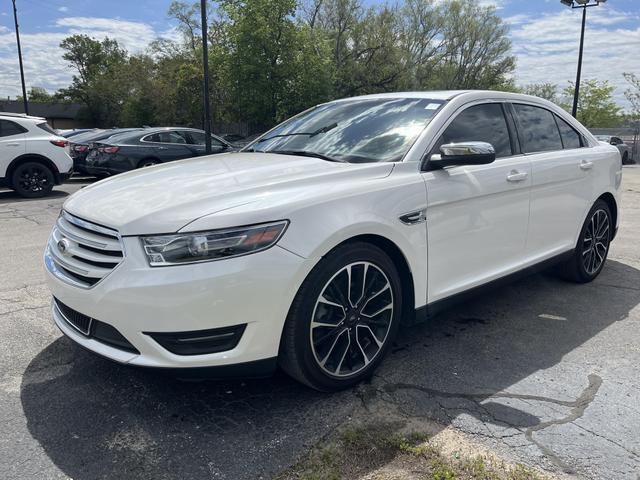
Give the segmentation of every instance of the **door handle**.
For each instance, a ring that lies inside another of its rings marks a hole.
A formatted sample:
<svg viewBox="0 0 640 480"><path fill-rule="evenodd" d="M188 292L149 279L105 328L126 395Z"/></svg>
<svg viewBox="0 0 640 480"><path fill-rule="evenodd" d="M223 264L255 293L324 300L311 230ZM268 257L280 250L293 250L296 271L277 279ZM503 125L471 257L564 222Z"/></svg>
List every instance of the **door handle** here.
<svg viewBox="0 0 640 480"><path fill-rule="evenodd" d="M506 176L507 181L512 182L519 182L524 180L528 177L528 173L526 172L520 172L516 170L512 170L509 175Z"/></svg>
<svg viewBox="0 0 640 480"><path fill-rule="evenodd" d="M580 168L583 170L590 170L593 166L594 163L591 161L582 160L580 164Z"/></svg>

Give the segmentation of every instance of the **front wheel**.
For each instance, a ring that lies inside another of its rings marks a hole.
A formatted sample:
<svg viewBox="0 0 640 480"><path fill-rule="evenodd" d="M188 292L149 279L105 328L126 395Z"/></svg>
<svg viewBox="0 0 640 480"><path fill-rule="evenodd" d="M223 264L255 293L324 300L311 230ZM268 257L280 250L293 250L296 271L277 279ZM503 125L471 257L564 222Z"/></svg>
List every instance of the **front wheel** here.
<svg viewBox="0 0 640 480"><path fill-rule="evenodd" d="M589 212L583 225L577 245L572 256L562 267L562 273L565 278L580 283L590 282L596 278L603 269L608 253L614 227L611 212L607 203L598 199Z"/></svg>
<svg viewBox="0 0 640 480"><path fill-rule="evenodd" d="M398 329L402 308L401 284L396 267L389 257L378 247L365 243L353 243L338 247L320 261L303 283L295 298L285 323L281 344L280 365L291 376L313 388L324 391L338 390L352 386L371 374L388 351Z"/></svg>
<svg viewBox="0 0 640 480"><path fill-rule="evenodd" d="M12 187L20 196L28 198L37 198L46 196L52 191L55 181L54 175L50 168L38 162L26 162L17 166L12 176Z"/></svg>

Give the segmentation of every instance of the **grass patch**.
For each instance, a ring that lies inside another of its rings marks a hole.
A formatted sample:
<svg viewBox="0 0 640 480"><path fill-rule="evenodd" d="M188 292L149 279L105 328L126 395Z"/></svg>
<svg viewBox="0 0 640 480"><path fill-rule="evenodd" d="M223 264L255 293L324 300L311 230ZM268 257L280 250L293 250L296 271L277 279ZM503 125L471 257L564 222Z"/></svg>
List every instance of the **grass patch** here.
<svg viewBox="0 0 640 480"><path fill-rule="evenodd" d="M457 454L447 457L433 444L429 442L426 434L419 432L402 432L403 425L396 423L383 423L344 428L312 449L310 453L297 464L277 477L276 480L354 480L384 466L384 471L375 475L375 480L384 480L388 476L384 472L389 471L388 478L403 478L395 474L406 468L412 472L410 478L418 478L422 480L542 480L547 479L536 472L521 465L509 466L494 460L490 462L483 457L462 458Z"/></svg>

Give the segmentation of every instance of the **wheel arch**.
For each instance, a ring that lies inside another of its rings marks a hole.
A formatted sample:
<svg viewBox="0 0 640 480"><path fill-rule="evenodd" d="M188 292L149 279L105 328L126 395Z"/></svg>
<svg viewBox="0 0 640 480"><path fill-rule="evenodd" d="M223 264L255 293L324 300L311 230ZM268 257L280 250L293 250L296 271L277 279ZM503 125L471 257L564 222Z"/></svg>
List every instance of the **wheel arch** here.
<svg viewBox="0 0 640 480"><path fill-rule="evenodd" d="M12 160L6 171L6 177L9 184L11 184L14 171L21 164L30 161L40 163L52 170L54 176L55 184L59 185L62 180L58 169L53 161L43 155L28 153L19 156Z"/></svg>
<svg viewBox="0 0 640 480"><path fill-rule="evenodd" d="M157 156L151 155L147 155L137 160L135 167L136 168L141 168L142 163L148 160L152 160L158 163L158 164L163 163Z"/></svg>
<svg viewBox="0 0 640 480"><path fill-rule="evenodd" d="M614 226L614 231L613 235L611 239L612 240L614 239L617 232L618 218L618 208L616 200L614 196L610 192L606 192L599 196L597 200L603 200L608 206L612 215L612 222Z"/></svg>
<svg viewBox="0 0 640 480"><path fill-rule="evenodd" d="M402 289L402 304L403 308L402 317L402 324L409 325L415 323L415 288L413 274L411 270L410 265L405 255L398 245L391 240L378 234L359 234L345 240L334 246L331 250L346 244L359 242L371 244L381 249L384 253L388 255L396 266L400 277Z"/></svg>

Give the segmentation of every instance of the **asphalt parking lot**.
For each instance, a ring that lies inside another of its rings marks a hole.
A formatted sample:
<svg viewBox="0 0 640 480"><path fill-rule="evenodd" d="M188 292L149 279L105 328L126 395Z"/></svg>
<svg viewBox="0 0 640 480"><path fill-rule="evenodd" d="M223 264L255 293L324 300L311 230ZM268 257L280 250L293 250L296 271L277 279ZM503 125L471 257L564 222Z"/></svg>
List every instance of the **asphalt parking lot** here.
<svg viewBox="0 0 640 480"><path fill-rule="evenodd" d="M622 224L603 273L592 285L571 285L546 274L532 276L443 313L429 324L404 330L386 361L371 382L349 391L331 395L316 393L278 373L273 379L218 382L185 383L145 371L120 366L90 354L63 337L50 320L50 296L43 282L41 255L51 227L66 196L86 184L81 179L57 188L51 198L24 201L9 191L0 191L0 424L0 478L139 478L162 479L203 478L269 478L290 464L337 425L352 416L392 410L407 418L424 419L460 429L504 456L555 472L565 472L585 478L640 480L640 168L629 167L624 170Z"/></svg>

